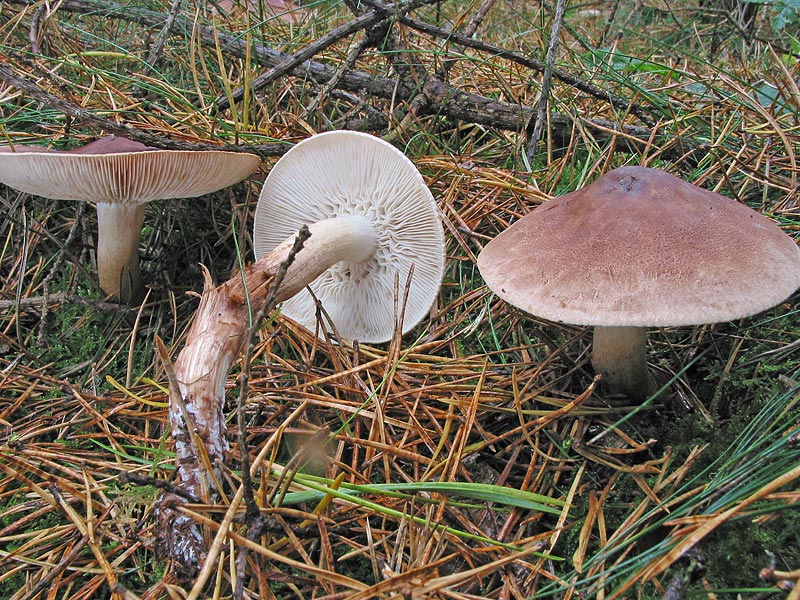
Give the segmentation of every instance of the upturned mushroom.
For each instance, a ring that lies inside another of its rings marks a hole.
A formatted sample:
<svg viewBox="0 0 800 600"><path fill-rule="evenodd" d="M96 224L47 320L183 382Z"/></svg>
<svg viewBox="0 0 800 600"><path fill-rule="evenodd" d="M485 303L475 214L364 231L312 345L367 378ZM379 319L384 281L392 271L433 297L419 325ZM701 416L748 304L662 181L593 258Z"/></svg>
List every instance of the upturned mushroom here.
<svg viewBox="0 0 800 600"><path fill-rule="evenodd" d="M215 492L227 448L223 410L226 376L248 338L250 317L272 309L269 299L277 303L290 300L311 284L343 337L373 342L390 340L396 331L395 280L402 286L410 279L402 332L417 324L429 310L441 284L445 255L443 230L434 198L410 160L389 144L368 134L337 131L316 135L297 144L278 161L269 174L259 200L254 235L259 259L228 281L215 287L206 273L205 289L185 343L174 364L168 414L175 443L178 486L199 499ZM175 514L166 517L164 543L189 577L205 553L202 537L188 516ZM284 311L313 329L315 311L305 297L284 304ZM274 294L270 290L283 264L290 264ZM311 233L297 253L298 230ZM202 460L195 446L199 439L207 460ZM203 465L212 464L211 473Z"/></svg>
<svg viewBox="0 0 800 600"><path fill-rule="evenodd" d="M0 147L0 182L27 193L53 199L90 201L96 205L98 222L97 263L100 286L105 293L125 304L139 298L142 287L138 253L138 248L145 204L156 199L187 198L208 194L236 183L255 171L260 159L254 154L225 151L180 151L155 149L123 137L111 135L70 151L55 151L40 147L19 145Z"/></svg>
<svg viewBox="0 0 800 600"><path fill-rule="evenodd" d="M434 199L417 170L404 154L377 137L352 131L336 131L316 135L293 147L271 170L264 184L256 210L253 240L257 258L271 252L304 225L308 225L312 235L309 243L316 246L315 259L298 261L288 272L287 282L296 277L304 282L299 292L284 303L282 312L311 330L315 327L317 311L314 296L320 301L341 335L364 342L383 342L391 338L396 328L397 307L394 302L396 280L403 287L413 268L402 328L403 334L418 323L429 310L441 284L445 256L442 226ZM303 289L307 282L314 295Z"/></svg>
<svg viewBox="0 0 800 600"><path fill-rule="evenodd" d="M609 172L590 185L540 205L488 243L478 257L478 267L489 288L501 298L529 314L564 323L594 326L592 362L609 389L641 402L651 391L646 359L646 327L694 325L731 321L758 313L779 304L800 286L800 248L775 223L743 204L691 184L665 172L643 167L624 167Z"/></svg>

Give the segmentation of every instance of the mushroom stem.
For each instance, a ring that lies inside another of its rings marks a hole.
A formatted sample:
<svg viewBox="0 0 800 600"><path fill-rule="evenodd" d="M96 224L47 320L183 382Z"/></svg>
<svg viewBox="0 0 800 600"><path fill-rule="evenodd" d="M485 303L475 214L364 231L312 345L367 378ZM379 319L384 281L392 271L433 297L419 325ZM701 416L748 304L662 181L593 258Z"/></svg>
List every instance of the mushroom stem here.
<svg viewBox="0 0 800 600"><path fill-rule="evenodd" d="M344 261L355 264L365 261L374 254L378 246L378 239L374 228L365 218L356 216L346 216L322 220L308 226L311 236L305 243L302 252L298 254L284 277L279 292L278 303L288 299L296 294L334 264ZM282 256L281 261L287 256L294 242L294 235L275 248L269 255ZM258 261L253 265L254 269L262 261Z"/></svg>
<svg viewBox="0 0 800 600"><path fill-rule="evenodd" d="M274 306L267 306L272 281L290 254L297 236L292 236L275 249L226 282L214 288L207 271L201 301L187 336L186 343L175 361L173 370L178 389L170 392L169 419L175 444L177 467L177 484L191 495L209 502L207 491L214 497L217 491L212 482L221 480L221 469L228 447L223 409L226 379L229 371L248 339L250 316L271 310ZM293 260L273 301L277 303L292 297L328 268L341 261L361 262L371 257L377 248L378 238L369 222L360 217L341 217L323 221L309 226L311 234ZM162 541L165 547L173 550L173 559L182 566L181 571L191 573L202 560L204 549L197 546L202 537L181 515L165 516L168 522L162 533L168 538ZM204 461L193 448L192 429L203 445L213 472L208 474ZM183 415L184 406L191 422L188 427Z"/></svg>
<svg viewBox="0 0 800 600"><path fill-rule="evenodd" d="M103 291L122 303L131 303L137 299L142 288L138 251L140 232L144 214L144 206L139 204L107 203L97 203L98 227L97 261L99 281Z"/></svg>
<svg viewBox="0 0 800 600"><path fill-rule="evenodd" d="M247 299L253 315L273 308L266 306L271 282L290 253L297 236L293 236L228 281L215 288L207 274L203 294L184 347L176 358L174 371L187 412L194 421L194 426L205 446L212 465L218 464L227 449L223 418L224 388L228 372L247 340L249 317ZM361 217L341 217L323 221L309 226L310 235L286 272L274 301L279 303L293 296L328 268L341 261L361 262L373 254L377 246L377 240L371 225ZM180 407L171 405L169 413L178 461L178 478L190 494L201 497L201 464L194 454Z"/></svg>
<svg viewBox="0 0 800 600"><path fill-rule="evenodd" d="M603 382L610 391L624 394L633 401L642 401L646 399L650 390L650 382L646 358L646 327L606 326L595 326L593 334L592 364L596 372L603 375Z"/></svg>

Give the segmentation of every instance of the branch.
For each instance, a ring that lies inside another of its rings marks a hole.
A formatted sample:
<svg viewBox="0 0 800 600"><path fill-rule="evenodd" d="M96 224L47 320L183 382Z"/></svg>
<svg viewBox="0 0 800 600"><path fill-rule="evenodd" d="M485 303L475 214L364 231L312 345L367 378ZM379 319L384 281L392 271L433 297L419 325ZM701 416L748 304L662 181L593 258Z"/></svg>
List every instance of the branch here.
<svg viewBox="0 0 800 600"><path fill-rule="evenodd" d="M403 24L422 33L447 40L472 49L486 52L493 56L512 62L541 73L545 72L546 64L534 58L472 38L468 35L462 34L437 27L426 22L417 20L407 16L403 16L398 20ZM554 78L583 92L593 97L607 102L616 108L628 111L641 119L648 124L652 124L652 120L647 114L644 108L637 104L633 104L627 99L615 95L606 90L598 88L560 70L554 68L552 74ZM375 4L375 0L360 0L370 6Z"/></svg>
<svg viewBox="0 0 800 600"><path fill-rule="evenodd" d="M524 131L533 115L531 110L518 104L498 101L481 95L464 92L447 84L438 76L431 74L423 84L428 113L462 120L479 125L514 131ZM553 113L550 120L554 135L569 140L576 126L588 129L597 141L618 140L620 151L637 152L659 145L661 157L678 160L688 153L707 152L708 146L692 139L680 138L643 127L619 124L605 119L574 118L562 113ZM390 101L410 100L417 96L420 89L409 82L358 71L349 71L341 76L334 67L312 60L308 60L286 72L293 76L323 85L338 78L337 88L353 92L367 94ZM199 38L202 44L212 48L221 45L228 55L244 59L249 53L252 61L263 66L276 66L291 57L266 46L255 44L248 45L246 39L205 26L199 27L187 18L177 17L170 35L191 39ZM60 11L80 13L102 13L105 17L134 22L150 28L163 26L166 14L111 2L98 3L88 0L63 0L59 6ZM527 57L495 48L497 56L531 67L538 63ZM144 141L150 137L119 129L121 125L108 121L118 130L108 129L157 147L164 147L164 140ZM440 35L443 30L403 17L400 21L424 33ZM446 33L450 38L460 44L482 50L491 46L453 33ZM623 104L628 108L628 102L598 90L600 95L616 106ZM6 0L12 4L31 5L37 0ZM270 150L247 146L247 150L267 154ZM585 84L575 83L576 88L586 91ZM92 118L88 111L81 109L84 118ZM560 78L564 75L554 70L554 77ZM281 154L286 147L279 147L274 151Z"/></svg>
<svg viewBox="0 0 800 600"><path fill-rule="evenodd" d="M264 88L272 83L282 76L290 72L335 43L359 31L373 26L387 19L385 10L372 10L360 16L329 32L306 46L299 51L287 57L268 71L258 76L250 83L251 90L256 91ZM438 1L440 0L410 0L401 7L396 14L401 15L420 6ZM222 94L214 101L217 111L229 108L229 98ZM244 88L238 88L232 92L233 101L240 102L244 96ZM394 11L390 11L391 16L394 17Z"/></svg>
<svg viewBox="0 0 800 600"><path fill-rule="evenodd" d="M567 144L575 127L584 127L598 140L616 139L619 151L635 153L647 148L653 150L656 141L660 142L658 154L668 159L676 159L692 153L705 152L709 146L690 139L660 133L657 129L621 124L605 119L580 119L561 113L550 113L550 123L554 134L561 137L562 144ZM479 124L489 119L497 128L513 130L523 127L536 115L533 108L498 101L458 90L444 83L438 76L431 75L426 82L424 90L427 101L427 113L445 113L452 118Z"/></svg>
<svg viewBox="0 0 800 600"><path fill-rule="evenodd" d="M279 156L288 149L283 143L243 146L185 142L154 135L145 130L122 124L98 115L91 111L61 97L47 91L35 83L15 73L9 65L0 63L0 80L30 97L74 119L102 129L107 132L123 136L152 147L177 150L223 150L253 152L266 156Z"/></svg>

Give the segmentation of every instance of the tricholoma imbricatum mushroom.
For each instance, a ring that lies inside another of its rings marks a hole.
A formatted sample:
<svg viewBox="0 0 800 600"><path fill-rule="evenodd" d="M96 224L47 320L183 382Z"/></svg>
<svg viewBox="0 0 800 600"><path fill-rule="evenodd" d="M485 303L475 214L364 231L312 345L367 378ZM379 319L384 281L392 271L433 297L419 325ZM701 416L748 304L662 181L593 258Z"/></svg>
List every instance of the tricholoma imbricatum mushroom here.
<svg viewBox="0 0 800 600"><path fill-rule="evenodd" d="M691 184L660 170L641 167L624 167L613 170L586 187L542 204L487 244L479 256L478 267L489 288L500 297L529 314L564 323L594 326L592 362L596 371L602 374L609 389L640 401L651 393L645 353L645 328L726 322L758 313L779 304L800 286L800 248L775 223L743 204Z"/></svg>
<svg viewBox="0 0 800 600"><path fill-rule="evenodd" d="M407 157L387 142L370 135L351 131L333 131L308 138L291 149L271 170L264 184L256 211L254 227L254 245L257 258L271 252L304 225L308 225L312 235L306 249L289 274L300 273L300 268L317 270L313 277L303 276L343 337L370 343L390 340L396 328L395 281L403 288L413 268L402 328L405 333L426 315L441 285L445 256L443 231L435 201L419 173ZM314 299L308 291L302 290L283 304L282 312L313 331L317 312Z"/></svg>
<svg viewBox="0 0 800 600"><path fill-rule="evenodd" d="M208 194L239 182L255 170L260 162L257 155L227 151L196 151L160 150L123 137L111 135L70 151L54 151L44 147L17 145L0 147L0 182L27 193L53 199L89 201L96 205L98 221L97 262L100 286L105 293L124 303L132 302L140 296L142 287L138 254L138 248L145 203L159 199L188 198Z"/></svg>

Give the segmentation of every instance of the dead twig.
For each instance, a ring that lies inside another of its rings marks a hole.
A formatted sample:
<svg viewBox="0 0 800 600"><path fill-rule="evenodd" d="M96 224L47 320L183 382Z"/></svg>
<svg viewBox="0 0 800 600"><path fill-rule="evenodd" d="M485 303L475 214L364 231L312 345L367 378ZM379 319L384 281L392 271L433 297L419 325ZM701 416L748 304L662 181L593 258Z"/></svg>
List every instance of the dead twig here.
<svg viewBox="0 0 800 600"><path fill-rule="evenodd" d="M245 409L249 388L251 366L255 345L255 333L269 311L274 310L280 287L288 270L310 235L308 228L303 228L297 236L287 257L281 264L270 286L270 290L264 303L252 317L248 333L249 341L243 358L240 379L240 389L237 401L237 418L242 488L246 511L245 515L248 523L247 539L254 541L261 536L266 526L266 519L262 516L254 494L254 488L250 470L250 461L247 437L247 426ZM243 588L248 554L245 546L237 558L237 577L234 592L234 598L239 599L243 597ZM243 285L248 285L243 278Z"/></svg>
<svg viewBox="0 0 800 600"><path fill-rule="evenodd" d="M543 72L540 92L533 129L530 138L526 153L528 164L532 163L548 113L550 87L552 82L554 65L566 4L566 0L557 0L546 55L545 67Z"/></svg>
<svg viewBox="0 0 800 600"><path fill-rule="evenodd" d="M251 145L246 148L242 146L195 143L170 139L147 132L143 129L125 125L98 115L92 111L79 106L68 100L47 91L39 85L16 73L8 64L0 64L0 80L12 87L21 91L32 98L60 112L73 119L102 129L107 132L123 136L155 148L198 151L203 150L217 150L244 151L257 153L263 156L279 156L287 150L284 144L269 144Z"/></svg>

